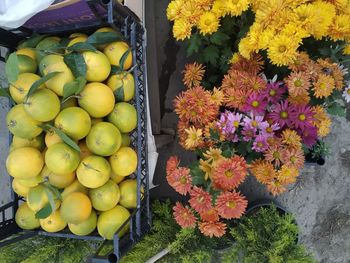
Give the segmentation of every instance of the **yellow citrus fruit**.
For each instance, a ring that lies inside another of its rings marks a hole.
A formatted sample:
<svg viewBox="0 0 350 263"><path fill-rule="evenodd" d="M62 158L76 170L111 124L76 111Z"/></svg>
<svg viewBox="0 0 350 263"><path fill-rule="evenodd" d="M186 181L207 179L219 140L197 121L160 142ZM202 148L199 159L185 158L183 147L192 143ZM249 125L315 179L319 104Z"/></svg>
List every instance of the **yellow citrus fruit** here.
<svg viewBox="0 0 350 263"><path fill-rule="evenodd" d="M81 35L83 36L79 36L72 38L74 39L71 39L67 46L68 47L69 47L77 43L81 43L86 41L88 37L85 35Z"/></svg>
<svg viewBox="0 0 350 263"><path fill-rule="evenodd" d="M105 80L106 80L110 73L111 69L111 65L108 59L102 52L98 51L94 52L92 51L86 51L82 53L87 67L86 78L86 80L90 82L101 82Z"/></svg>
<svg viewBox="0 0 350 263"><path fill-rule="evenodd" d="M108 116L108 121L114 124L120 131L120 132L125 133L131 132L133 130L137 127L137 112L134 106L128 103L124 102L120 102L115 105L115 106L113 110Z"/></svg>
<svg viewBox="0 0 350 263"><path fill-rule="evenodd" d="M57 174L50 171L48 167L45 165L41 173L41 176L45 178L48 178L50 184L56 187L61 189L66 187L70 185L74 182L75 178L75 173L73 172L65 174Z"/></svg>
<svg viewBox="0 0 350 263"><path fill-rule="evenodd" d="M24 147L13 150L8 156L6 162L6 166L8 173L12 176L16 178L22 178L22 179L35 177L39 174L44 164L43 158L41 153L38 149L31 147Z"/></svg>
<svg viewBox="0 0 350 263"><path fill-rule="evenodd" d="M12 182L12 188L14 192L20 196L26 197L29 191L30 187L23 185L19 182L19 179L15 178L14 178Z"/></svg>
<svg viewBox="0 0 350 263"><path fill-rule="evenodd" d="M87 37L89 36L83 33L75 32L77 33L74 33L70 34L68 38L70 39L78 37Z"/></svg>
<svg viewBox="0 0 350 263"><path fill-rule="evenodd" d="M120 193L118 185L113 181L112 180L108 180L105 184L97 188L89 190L89 196L92 203L93 208L99 211L106 211L111 209L116 206L118 202L120 197Z"/></svg>
<svg viewBox="0 0 350 263"><path fill-rule="evenodd" d="M93 125L103 121L103 119L101 118L92 118L91 121L91 125Z"/></svg>
<svg viewBox="0 0 350 263"><path fill-rule="evenodd" d="M56 45L60 42L60 38L59 37L51 36L46 38L45 38L38 43L36 47L36 57L38 62L39 62L43 59L45 55L43 52L44 51ZM55 51L58 52L58 50Z"/></svg>
<svg viewBox="0 0 350 263"><path fill-rule="evenodd" d="M117 101L125 101L125 102L129 101L134 98L135 92L135 83L133 75L129 73L122 72L114 75L110 76L107 82L107 85L111 88L114 93L116 97Z"/></svg>
<svg viewBox="0 0 350 263"><path fill-rule="evenodd" d="M16 81L9 87L9 91L13 99L17 104L22 103L29 90L33 83L40 79L40 76L37 75L32 73L22 73L21 75L20 73ZM45 86L44 84L39 87L40 88L44 88Z"/></svg>
<svg viewBox="0 0 350 263"><path fill-rule="evenodd" d="M116 153L110 156L109 160L113 171L116 175L121 176L127 176L131 174L136 171L138 161L136 152L131 148L129 147L121 147Z"/></svg>
<svg viewBox="0 0 350 263"><path fill-rule="evenodd" d="M120 197L119 204L129 209L136 208L137 204L137 183L136 179L128 179L126 180L125 180L119 184L120 192Z"/></svg>
<svg viewBox="0 0 350 263"><path fill-rule="evenodd" d="M92 209L91 203L89 198L84 194L79 192L74 192L72 193L71 193L63 199L60 210L62 219L68 223L78 224L83 222L88 219L91 213Z"/></svg>
<svg viewBox="0 0 350 263"><path fill-rule="evenodd" d="M45 162L49 170L50 170L55 173L60 174L65 174L70 173L75 171L79 164L80 160L79 156L79 152L78 152L66 144L64 143L57 143L49 147L45 155Z"/></svg>
<svg viewBox="0 0 350 263"><path fill-rule="evenodd" d="M70 69L65 63L62 56L58 55L47 55L40 63L39 68L42 73L44 76L52 72L61 72L47 81L46 82L46 86L57 94L57 95L62 96L63 94L63 89L65 84L74 80L74 77ZM53 61L55 62L50 62Z"/></svg>
<svg viewBox="0 0 350 263"><path fill-rule="evenodd" d="M61 138L52 130L51 130L47 132L45 136L45 143L47 147L51 147L50 146L55 144L58 143L63 142Z"/></svg>
<svg viewBox="0 0 350 263"><path fill-rule="evenodd" d="M17 210L15 216L15 220L18 226L23 229L28 230L32 230L39 227L40 225L39 218L38 220L35 216L35 212L31 210L28 206L26 202L25 202L21 204Z"/></svg>
<svg viewBox="0 0 350 263"><path fill-rule="evenodd" d="M37 212L43 208L49 201L46 191L47 191L45 187L42 185L38 185L30 189L26 197L26 200L28 204L29 208L35 212Z"/></svg>
<svg viewBox="0 0 350 263"><path fill-rule="evenodd" d="M41 219L39 220L41 228L47 232L51 232L51 233L60 231L64 229L67 225L67 224L62 218L60 214L60 210L59 209L52 213L51 215L44 219Z"/></svg>
<svg viewBox="0 0 350 263"><path fill-rule="evenodd" d="M81 151L80 154L80 159L82 160L86 157L91 156L93 154L89 149L86 144L86 142L87 141L84 140L80 141L78 145Z"/></svg>
<svg viewBox="0 0 350 263"><path fill-rule="evenodd" d="M97 188L105 184L109 180L109 176L111 171L110 165L107 160L102 157L94 155L92 155L83 159L80 163L77 169L76 174L78 179L80 183L86 187L91 188Z"/></svg>
<svg viewBox="0 0 350 263"><path fill-rule="evenodd" d="M88 193L88 189L84 186L76 179L71 185L67 186L61 194L62 200L70 194L74 192L80 192L87 195Z"/></svg>
<svg viewBox="0 0 350 263"><path fill-rule="evenodd" d="M35 61L36 61L36 53L34 48L21 48L16 51L17 56L18 55L25 55L31 58Z"/></svg>
<svg viewBox="0 0 350 263"><path fill-rule="evenodd" d="M130 145L131 141L130 136L128 134L124 133L121 134L122 138L122 141L121 146L124 147L128 147Z"/></svg>
<svg viewBox="0 0 350 263"><path fill-rule="evenodd" d="M95 211L93 209L88 219L80 223L76 224L69 223L68 226L71 232L76 235L81 236L89 235L91 233L95 230L97 223L97 215Z"/></svg>
<svg viewBox="0 0 350 263"><path fill-rule="evenodd" d="M108 58L109 60L111 65L118 66L122 66L119 64L120 60L124 54L128 51L129 47L130 46L126 43L121 41L116 41L118 42L113 42L107 45L104 49L104 53ZM131 68L132 64L132 52L129 52L125 61L124 65L123 70L127 70Z"/></svg>
<svg viewBox="0 0 350 263"><path fill-rule="evenodd" d="M121 142L121 135L118 129L113 124L106 122L100 122L91 127L90 131L86 138L86 143L91 152L98 155L105 156L109 156L116 152L120 148Z"/></svg>
<svg viewBox="0 0 350 263"><path fill-rule="evenodd" d="M44 182L44 177L42 177L41 173L37 175L37 176L29 178L22 179L20 178L16 178L20 184L28 187L32 187L36 186L41 183Z"/></svg>
<svg viewBox="0 0 350 263"><path fill-rule="evenodd" d="M60 110L60 101L57 95L52 91L48 89L42 89L36 91L23 102L25 111L34 119L38 121L45 122L51 121L56 117Z"/></svg>
<svg viewBox="0 0 350 263"><path fill-rule="evenodd" d="M18 65L20 74L21 73L35 73L37 69L37 64L35 60L34 60L30 57L26 55L17 55L18 59Z"/></svg>
<svg viewBox="0 0 350 263"><path fill-rule="evenodd" d="M113 28L109 27L104 27L100 28L94 32L115 32L115 30ZM97 46L99 50L103 50L107 45L108 44L102 44L104 45L99 45Z"/></svg>
<svg viewBox="0 0 350 263"><path fill-rule="evenodd" d="M33 147L41 151L45 148L44 134L43 133L38 136L32 139L25 139L20 137L14 136L13 135L12 146L13 150L18 148L27 147Z"/></svg>
<svg viewBox="0 0 350 263"><path fill-rule="evenodd" d="M110 210L102 212L99 216L97 224L98 233L103 237L109 240L112 240L114 235L124 223L128 220L130 216L130 212L125 208L119 205L118 205ZM121 237L127 232L129 227L129 223L127 223L123 229L118 233L118 236Z"/></svg>
<svg viewBox="0 0 350 263"><path fill-rule="evenodd" d="M118 184L123 181L126 177L123 176L119 176L117 175L112 171L110 175L110 177L114 182Z"/></svg>
<svg viewBox="0 0 350 263"><path fill-rule="evenodd" d="M8 113L6 118L7 126L11 133L16 136L27 139L31 139L36 137L41 134L42 130L39 126L39 125L43 124L42 123L34 119L29 115L28 115L24 109L23 104L19 104L11 108L11 109Z"/></svg>
<svg viewBox="0 0 350 263"><path fill-rule="evenodd" d="M62 103L61 101L61 110L65 109L69 107L73 107L78 106L77 100L75 98L71 98Z"/></svg>
<svg viewBox="0 0 350 263"><path fill-rule="evenodd" d="M107 116L113 109L115 101L113 92L108 86L102 83L93 82L86 85L83 90L80 94L81 98L78 99L79 105L89 113L91 117L96 118L101 118Z"/></svg>
<svg viewBox="0 0 350 263"><path fill-rule="evenodd" d="M85 137L89 133L91 126L91 120L89 114L84 110L78 107L70 107L61 111L58 115L55 120L55 126L61 130L70 137L75 140L79 140Z"/></svg>

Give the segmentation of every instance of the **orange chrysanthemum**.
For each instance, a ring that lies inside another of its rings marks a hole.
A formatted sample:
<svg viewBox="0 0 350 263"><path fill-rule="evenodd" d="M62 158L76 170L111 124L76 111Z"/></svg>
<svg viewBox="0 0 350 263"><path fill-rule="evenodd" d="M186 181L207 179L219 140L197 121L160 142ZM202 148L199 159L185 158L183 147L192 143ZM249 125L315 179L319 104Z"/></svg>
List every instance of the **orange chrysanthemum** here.
<svg viewBox="0 0 350 263"><path fill-rule="evenodd" d="M222 153L221 149L217 148L212 148L212 147L207 150L207 151L203 153L203 155L208 161L212 162L216 162L223 159Z"/></svg>
<svg viewBox="0 0 350 263"><path fill-rule="evenodd" d="M220 107L224 100L224 94L222 90L218 88L214 87L212 95L212 97L211 97L214 102Z"/></svg>
<svg viewBox="0 0 350 263"><path fill-rule="evenodd" d="M268 190L275 196L276 196L285 192L287 189L282 183L277 180L272 180L274 181L269 182L267 185Z"/></svg>
<svg viewBox="0 0 350 263"><path fill-rule="evenodd" d="M174 170L169 174L167 174L166 178L169 185L179 193L183 195L185 195L191 190L192 186L192 178L190 174L190 169L189 169L185 167L179 167Z"/></svg>
<svg viewBox="0 0 350 263"><path fill-rule="evenodd" d="M282 152L281 159L283 163L284 164L288 166L292 166L298 169L298 170L302 169L304 165L305 157L303 150L300 148L294 148L288 149L290 148L284 148Z"/></svg>
<svg viewBox="0 0 350 263"><path fill-rule="evenodd" d="M312 124L316 127L317 127L317 132L319 137L324 137L328 135L330 131L331 121L331 120L328 116L325 109L321 106L317 105L312 108L315 113L314 116L314 120Z"/></svg>
<svg viewBox="0 0 350 263"><path fill-rule="evenodd" d="M215 207L221 217L227 219L240 218L244 213L248 204L248 202L245 197L238 192L238 193L234 191L232 192L226 191L224 192L223 192L217 197Z"/></svg>
<svg viewBox="0 0 350 263"><path fill-rule="evenodd" d="M302 72L292 72L285 81L285 82L287 85L289 94L293 97L298 96L305 94L305 92L307 92L311 85L309 76L306 73Z"/></svg>
<svg viewBox="0 0 350 263"><path fill-rule="evenodd" d="M309 67L311 63L313 63L309 56L306 52L301 52L297 53L295 60L294 58L294 63L289 64L289 69L293 71L304 71L306 72L308 67Z"/></svg>
<svg viewBox="0 0 350 263"><path fill-rule="evenodd" d="M197 129L193 126L192 126L187 129L185 129L186 136L185 145L185 149L190 150L195 150L196 148L201 146L204 142L203 143L202 133L202 129Z"/></svg>
<svg viewBox="0 0 350 263"><path fill-rule="evenodd" d="M316 98L326 98L331 95L333 91L335 88L335 82L333 77L329 75L321 74L319 74L318 77L317 81L314 84L313 90Z"/></svg>
<svg viewBox="0 0 350 263"><path fill-rule="evenodd" d="M199 86L203 78L205 71L205 67L201 64L194 62L194 63L185 65L185 69L183 72L184 75L183 82L186 86L187 88L191 88L195 86Z"/></svg>
<svg viewBox="0 0 350 263"><path fill-rule="evenodd" d="M211 209L212 209L212 203L210 194L202 189L196 186L194 186L192 190L190 192L190 198L189 202L191 206L195 211L199 213L203 213Z"/></svg>
<svg viewBox="0 0 350 263"><path fill-rule="evenodd" d="M295 166L283 165L281 169L277 173L277 180L283 184L287 185L288 184L293 183L296 181L296 177L299 175L299 171Z"/></svg>
<svg viewBox="0 0 350 263"><path fill-rule="evenodd" d="M222 237L226 232L226 224L225 224L221 222L202 222L200 223L199 224L199 228L202 234L206 236L213 237L213 236L218 237Z"/></svg>
<svg viewBox="0 0 350 263"><path fill-rule="evenodd" d="M167 161L166 167L166 171L167 175L170 174L178 168L180 162L177 156L171 156Z"/></svg>
<svg viewBox="0 0 350 263"><path fill-rule="evenodd" d="M309 103L311 99L308 91L301 91L303 92L299 95L295 96L289 95L287 99L290 104L295 105L305 105Z"/></svg>
<svg viewBox="0 0 350 263"><path fill-rule="evenodd" d="M180 94L174 101L174 111L178 114L181 121L188 122L195 126L195 127L199 126L200 127L204 126L215 119L219 112L219 107L211 98L211 92L204 90L204 87L196 86L185 91Z"/></svg>
<svg viewBox="0 0 350 263"><path fill-rule="evenodd" d="M218 213L215 208L213 208L211 209L206 211L202 213L200 213L200 218L201 216L202 221L209 222L215 222L219 220L219 216Z"/></svg>
<svg viewBox="0 0 350 263"><path fill-rule="evenodd" d="M235 70L247 72L250 75L258 75L263 70L264 66L264 62L263 58L260 54L256 53L252 54L252 55L250 59L245 58L240 55L238 55L238 60L234 63L231 65L230 70L231 71Z"/></svg>
<svg viewBox="0 0 350 263"><path fill-rule="evenodd" d="M248 97L248 95L245 91L238 88L237 89L231 88L229 89L224 89L223 91L225 96L224 99L224 104L228 107L234 109L242 109L245 104Z"/></svg>
<svg viewBox="0 0 350 263"><path fill-rule="evenodd" d="M196 225L196 218L195 216L189 208L183 206L181 203L177 202L176 201L176 205L173 208L173 214L176 221L182 228L194 228Z"/></svg>
<svg viewBox="0 0 350 263"><path fill-rule="evenodd" d="M276 144L272 144L274 145L269 146L267 150L264 153L265 160L269 162L274 164L277 167L279 167L281 163L281 159L282 151L281 145Z"/></svg>
<svg viewBox="0 0 350 263"><path fill-rule="evenodd" d="M288 129L285 129L282 133L282 142L288 145L293 147L297 147L300 148L301 146L301 138L297 133L296 131Z"/></svg>
<svg viewBox="0 0 350 263"><path fill-rule="evenodd" d="M335 84L335 88L338 90L342 90L344 86L344 74L338 64L331 62L332 61L328 58L329 59L318 59L317 62L320 68L320 73L327 74L325 75L329 75L334 78Z"/></svg>
<svg viewBox="0 0 350 263"><path fill-rule="evenodd" d="M330 128L332 123L331 119L327 117L326 119L322 120L318 127L317 128L317 133L319 137L323 137L327 136L330 132Z"/></svg>
<svg viewBox="0 0 350 263"><path fill-rule="evenodd" d="M258 181L263 184L267 184L269 183L275 178L276 172L273 165L269 162L265 160L260 160L262 159L254 161L251 165L250 170L253 176L255 176Z"/></svg>
<svg viewBox="0 0 350 263"><path fill-rule="evenodd" d="M237 187L241 183L243 182L247 174L247 167L245 159L240 156L236 155L228 159L225 159L218 161L212 177L215 188L226 190L232 190Z"/></svg>

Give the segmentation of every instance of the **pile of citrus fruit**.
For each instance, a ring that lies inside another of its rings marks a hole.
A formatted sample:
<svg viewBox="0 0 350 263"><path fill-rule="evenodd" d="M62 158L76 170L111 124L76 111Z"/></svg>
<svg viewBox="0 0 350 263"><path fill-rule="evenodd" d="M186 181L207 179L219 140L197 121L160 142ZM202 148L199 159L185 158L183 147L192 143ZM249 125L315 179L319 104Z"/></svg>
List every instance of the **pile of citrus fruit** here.
<svg viewBox="0 0 350 263"><path fill-rule="evenodd" d="M9 55L6 64L6 72L9 83L8 93L13 105L7 116L7 126L13 137L6 163L7 172L13 177L12 189L25 200L19 207L15 216L18 226L23 229L35 229L40 227L47 232L57 232L67 228L76 235L88 235L97 230L102 237L112 240L114 234L126 221L130 215L130 210L135 208L137 203L137 182L134 175L137 168L137 154L130 144L130 134L137 126L137 111L131 103L135 93L135 85L132 73L133 59L131 50L120 34L111 28L101 28L90 35L75 33L66 38L51 36L35 36L18 45L17 51ZM118 234L122 235L129 229L127 224Z"/></svg>

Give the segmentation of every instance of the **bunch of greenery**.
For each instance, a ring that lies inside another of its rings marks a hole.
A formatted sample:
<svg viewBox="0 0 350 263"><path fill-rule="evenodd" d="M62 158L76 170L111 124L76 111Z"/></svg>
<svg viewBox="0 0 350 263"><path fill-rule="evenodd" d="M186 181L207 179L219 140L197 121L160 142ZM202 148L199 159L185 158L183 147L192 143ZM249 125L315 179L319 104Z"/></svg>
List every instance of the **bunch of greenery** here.
<svg viewBox="0 0 350 263"><path fill-rule="evenodd" d="M312 146L313 147L309 149L305 147L304 150L306 157L314 160L318 160L319 158L323 158L328 155L329 155L329 148L327 144L322 140L318 140L316 144Z"/></svg>
<svg viewBox="0 0 350 263"><path fill-rule="evenodd" d="M288 214L281 215L275 206L259 209L255 214L242 217L237 227L231 229L231 233L236 241L231 249L225 253L222 262L225 263L233 262L252 263L312 263L316 261L308 254L303 246L297 243L298 235L298 228L292 215Z"/></svg>

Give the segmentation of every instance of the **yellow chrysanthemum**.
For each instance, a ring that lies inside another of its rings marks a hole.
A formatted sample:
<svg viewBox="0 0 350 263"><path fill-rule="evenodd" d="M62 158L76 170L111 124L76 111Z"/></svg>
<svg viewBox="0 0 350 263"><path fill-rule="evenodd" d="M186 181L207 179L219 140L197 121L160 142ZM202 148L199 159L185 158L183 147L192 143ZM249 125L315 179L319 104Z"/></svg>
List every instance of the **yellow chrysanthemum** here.
<svg viewBox="0 0 350 263"><path fill-rule="evenodd" d="M273 28L266 28L265 30L261 32L259 39L258 46L258 48L264 50L268 48L272 39L274 38L276 34L276 30Z"/></svg>
<svg viewBox="0 0 350 263"><path fill-rule="evenodd" d="M200 159L199 162L199 167L205 174L205 178L203 179L208 180L209 177L210 179L212 174L213 168L213 167L208 160L206 160Z"/></svg>
<svg viewBox="0 0 350 263"><path fill-rule="evenodd" d="M229 62L229 64L233 64L237 63L240 59L240 56L238 52L235 52L232 56Z"/></svg>
<svg viewBox="0 0 350 263"><path fill-rule="evenodd" d="M211 97L214 102L215 103L220 106L221 106L221 105L224 100L224 94L222 90L215 87L214 88L212 94L212 96Z"/></svg>
<svg viewBox="0 0 350 263"><path fill-rule="evenodd" d="M217 15L212 12L206 12L202 14L197 25L199 29L201 34L204 35L211 34L217 31L220 23L218 18Z"/></svg>
<svg viewBox="0 0 350 263"><path fill-rule="evenodd" d="M184 5L182 6L181 17L182 18L186 20L191 24L193 25L197 24L201 16L205 11L198 5L192 0L190 1L185 1Z"/></svg>
<svg viewBox="0 0 350 263"><path fill-rule="evenodd" d="M325 119L320 123L318 128L317 129L317 133L319 137L323 137L327 136L330 132L331 125L332 123L331 119L327 118L328 119Z"/></svg>
<svg viewBox="0 0 350 263"><path fill-rule="evenodd" d="M312 33L317 40L321 39L322 37L327 35L327 33L328 29L332 22L336 14L336 10L334 5L321 1L317 1L314 3L312 3L312 5L315 10L316 16L315 23L313 27L314 31Z"/></svg>
<svg viewBox="0 0 350 263"><path fill-rule="evenodd" d="M187 20L182 19L178 19L176 20L175 20L173 28L173 34L175 39L178 40L183 40L187 38L190 38L191 34L192 28L191 24L186 21Z"/></svg>
<svg viewBox="0 0 350 263"><path fill-rule="evenodd" d="M328 2L334 5L336 8L338 12L343 12L344 8L345 10L348 5L349 7L349 1L347 0L325 0L325 2Z"/></svg>
<svg viewBox="0 0 350 263"><path fill-rule="evenodd" d="M193 149L199 146L202 142L202 130L200 129L196 129L195 127L191 126L189 129L185 129L185 131L187 135L187 137L185 141L185 145L186 149Z"/></svg>
<svg viewBox="0 0 350 263"><path fill-rule="evenodd" d="M246 37L242 39L241 40L238 47L239 52L241 56L247 59L250 59L252 53L256 50L257 46L252 45L249 37Z"/></svg>
<svg viewBox="0 0 350 263"><path fill-rule="evenodd" d="M326 98L331 95L333 91L335 88L335 82L333 77L328 75L323 74L319 74L317 81L314 84L313 90L314 92L314 96L317 98Z"/></svg>
<svg viewBox="0 0 350 263"><path fill-rule="evenodd" d="M211 11L219 17L223 17L223 16L227 15L226 6L226 1L224 0L215 0L213 5Z"/></svg>
<svg viewBox="0 0 350 263"><path fill-rule="evenodd" d="M239 16L245 11L249 8L250 1L246 0L226 0L225 3L226 3L225 7L226 13L230 14L232 16Z"/></svg>
<svg viewBox="0 0 350 263"><path fill-rule="evenodd" d="M312 123L316 128L317 126L317 133L319 137L324 137L328 135L330 131L331 121L331 120L328 116L326 111L322 106L318 105L313 107L312 108L313 112L315 113L313 117L314 117L314 121Z"/></svg>
<svg viewBox="0 0 350 263"><path fill-rule="evenodd" d="M289 64L293 63L297 55L297 49L299 46L299 41L290 36L284 35L278 35L271 41L270 46L268 49L268 56L272 63L278 66L286 66Z"/></svg>
<svg viewBox="0 0 350 263"><path fill-rule="evenodd" d="M285 15L286 7L288 7L288 5L285 0L265 0L259 7L256 11L255 16L255 22L261 24L264 28L272 25L278 28L280 28L282 24L284 24L286 19Z"/></svg>
<svg viewBox="0 0 350 263"><path fill-rule="evenodd" d="M181 13L182 6L184 5L184 0L174 0L169 3L169 4L166 11L168 20L173 21L179 18L179 17Z"/></svg>
<svg viewBox="0 0 350 263"><path fill-rule="evenodd" d="M299 41L299 44L301 44L303 38L306 38L310 36L310 32L309 34L308 31L302 28L301 24L300 24L297 22L290 22L285 25L285 27L281 30L280 34L287 36L289 36L293 38L297 41Z"/></svg>
<svg viewBox="0 0 350 263"><path fill-rule="evenodd" d="M204 153L203 154L204 157L209 161L214 162L218 162L216 161L223 159L221 158L225 158L221 155L222 153L222 151L220 149L216 148L209 148L209 150L208 150Z"/></svg>
<svg viewBox="0 0 350 263"><path fill-rule="evenodd" d="M213 0L194 0L194 1L198 7L206 11L209 11L213 3Z"/></svg>
<svg viewBox="0 0 350 263"><path fill-rule="evenodd" d="M347 44L343 49L343 51L342 51L344 55L350 55L350 44Z"/></svg>
<svg viewBox="0 0 350 263"><path fill-rule="evenodd" d="M350 35L350 25L349 20L350 22L350 16L346 15L339 15L335 17L332 24L330 25L329 30L329 34L332 39L336 41L337 40L344 40L345 38L346 37Z"/></svg>

